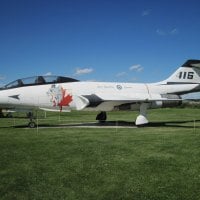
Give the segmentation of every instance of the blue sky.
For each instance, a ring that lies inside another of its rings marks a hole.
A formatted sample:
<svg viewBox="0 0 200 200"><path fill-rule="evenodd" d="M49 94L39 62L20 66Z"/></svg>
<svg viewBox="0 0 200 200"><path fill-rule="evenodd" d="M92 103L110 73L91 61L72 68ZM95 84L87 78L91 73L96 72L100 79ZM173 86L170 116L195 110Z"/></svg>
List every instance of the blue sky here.
<svg viewBox="0 0 200 200"><path fill-rule="evenodd" d="M47 0L0 0L0 85L19 78L32 76L49 74L69 76L82 80L111 81L144 82L155 82L167 78L176 68L184 63L188 59L200 59L200 14L199 10L200 4L200 0Z"/></svg>

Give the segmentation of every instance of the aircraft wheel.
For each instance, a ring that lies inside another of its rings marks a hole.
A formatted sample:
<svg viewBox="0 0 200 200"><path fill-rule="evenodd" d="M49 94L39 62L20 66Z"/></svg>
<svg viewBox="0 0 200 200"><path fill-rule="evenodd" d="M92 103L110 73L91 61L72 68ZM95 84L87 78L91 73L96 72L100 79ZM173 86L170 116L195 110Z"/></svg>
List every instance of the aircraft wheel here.
<svg viewBox="0 0 200 200"><path fill-rule="evenodd" d="M9 113L5 116L8 118L12 118L13 117L11 113Z"/></svg>
<svg viewBox="0 0 200 200"><path fill-rule="evenodd" d="M36 127L36 123L34 122L29 122L28 127L31 128L35 128Z"/></svg>
<svg viewBox="0 0 200 200"><path fill-rule="evenodd" d="M96 120L97 120L102 123L106 121L107 117L107 116L106 112L103 111L101 112L96 116Z"/></svg>
<svg viewBox="0 0 200 200"><path fill-rule="evenodd" d="M0 109L0 118L3 118L4 116L3 111L2 113L2 109Z"/></svg>

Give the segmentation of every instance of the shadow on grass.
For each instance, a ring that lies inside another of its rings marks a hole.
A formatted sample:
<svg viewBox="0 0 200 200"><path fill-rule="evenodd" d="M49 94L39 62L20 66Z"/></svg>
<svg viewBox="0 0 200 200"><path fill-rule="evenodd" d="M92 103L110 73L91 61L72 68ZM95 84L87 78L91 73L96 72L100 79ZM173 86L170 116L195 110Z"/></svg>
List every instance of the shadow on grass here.
<svg viewBox="0 0 200 200"><path fill-rule="evenodd" d="M113 128L117 127L132 128L136 128L135 124L134 122L120 121L108 121L100 123L96 122L87 122L75 123L61 124L57 124L53 125L53 124L42 123L38 124L38 127L41 128L63 128L67 127L72 128L105 128ZM27 125L18 125L16 126L12 126L15 128L27 128Z"/></svg>
<svg viewBox="0 0 200 200"><path fill-rule="evenodd" d="M189 128L194 128L195 125L195 128L200 128L200 125L196 125L196 123L200 122L200 120L182 120L180 121L175 121L159 122L151 122L146 126L149 127L174 127ZM191 124L188 124L189 123Z"/></svg>
<svg viewBox="0 0 200 200"><path fill-rule="evenodd" d="M55 124L40 123L38 124L38 128L135 128L140 127L144 128L149 127L168 127L187 128L200 128L200 125L196 125L196 123L200 122L200 120L183 120L181 121L176 121L158 122L150 122L149 124L140 126L136 126L134 122L122 121L107 121L102 123L94 122L85 122L79 123L61 124ZM15 126L11 126L13 127L16 128L28 128L27 125L19 125ZM7 127L0 127L3 128L9 128Z"/></svg>

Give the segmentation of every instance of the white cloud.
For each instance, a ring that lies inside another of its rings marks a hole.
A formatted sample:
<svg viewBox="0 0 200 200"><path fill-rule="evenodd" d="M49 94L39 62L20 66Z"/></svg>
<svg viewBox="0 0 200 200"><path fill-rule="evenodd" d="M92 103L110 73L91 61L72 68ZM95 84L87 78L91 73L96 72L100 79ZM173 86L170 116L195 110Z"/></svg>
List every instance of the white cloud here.
<svg viewBox="0 0 200 200"><path fill-rule="evenodd" d="M116 77L122 77L127 75L127 72L121 72L117 74L116 73Z"/></svg>
<svg viewBox="0 0 200 200"><path fill-rule="evenodd" d="M168 30L168 31L160 29L158 29L157 28L156 33L161 36L173 35L177 35L179 32L177 28L173 28L175 29Z"/></svg>
<svg viewBox="0 0 200 200"><path fill-rule="evenodd" d="M139 72L143 71L143 67L139 64L135 65L134 65L129 68L130 71L134 71Z"/></svg>
<svg viewBox="0 0 200 200"><path fill-rule="evenodd" d="M175 28L171 30L170 33L171 35L175 35L179 33L179 32L177 28Z"/></svg>
<svg viewBox="0 0 200 200"><path fill-rule="evenodd" d="M51 76L52 74L52 72L48 72L44 75L47 76Z"/></svg>
<svg viewBox="0 0 200 200"><path fill-rule="evenodd" d="M134 82L138 81L138 78L136 77L134 77L129 81Z"/></svg>
<svg viewBox="0 0 200 200"><path fill-rule="evenodd" d="M143 17L146 16L150 15L151 11L152 10L149 9L142 11L142 15Z"/></svg>
<svg viewBox="0 0 200 200"><path fill-rule="evenodd" d="M157 34L163 36L167 35L168 34L164 31L160 29L157 29L156 32Z"/></svg>
<svg viewBox="0 0 200 200"><path fill-rule="evenodd" d="M84 68L80 69L82 68L77 68L75 74L76 75L80 75L89 74L93 72L94 70L91 68Z"/></svg>

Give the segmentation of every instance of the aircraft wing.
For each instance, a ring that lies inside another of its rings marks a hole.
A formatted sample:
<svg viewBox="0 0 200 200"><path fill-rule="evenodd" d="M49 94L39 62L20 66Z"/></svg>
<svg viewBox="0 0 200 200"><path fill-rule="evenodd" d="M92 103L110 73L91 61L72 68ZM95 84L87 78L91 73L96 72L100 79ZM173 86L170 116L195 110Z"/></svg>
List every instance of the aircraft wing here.
<svg viewBox="0 0 200 200"><path fill-rule="evenodd" d="M166 94L162 95L158 94L134 94L134 96L130 95L118 95L98 94L94 94L92 95L88 95L82 96L88 99L90 103L95 101L98 102L103 101L101 102L108 101L114 101L118 102L122 101L123 102L127 102L132 103L130 102L137 103L147 102L160 101L182 101L182 99L177 95Z"/></svg>
<svg viewBox="0 0 200 200"><path fill-rule="evenodd" d="M134 94L134 96L130 95L126 95L110 94L112 95L97 93L99 94L95 93L97 94L79 96L80 100L80 101L77 105L81 102L81 106L77 106L82 109L88 107L96 107L103 103L107 103L110 102L114 103L112 105L120 106L121 105L128 104L143 103L160 102L164 102L168 103L173 102L180 102L183 100L177 95L170 94L164 95L154 94L148 95L150 94Z"/></svg>

